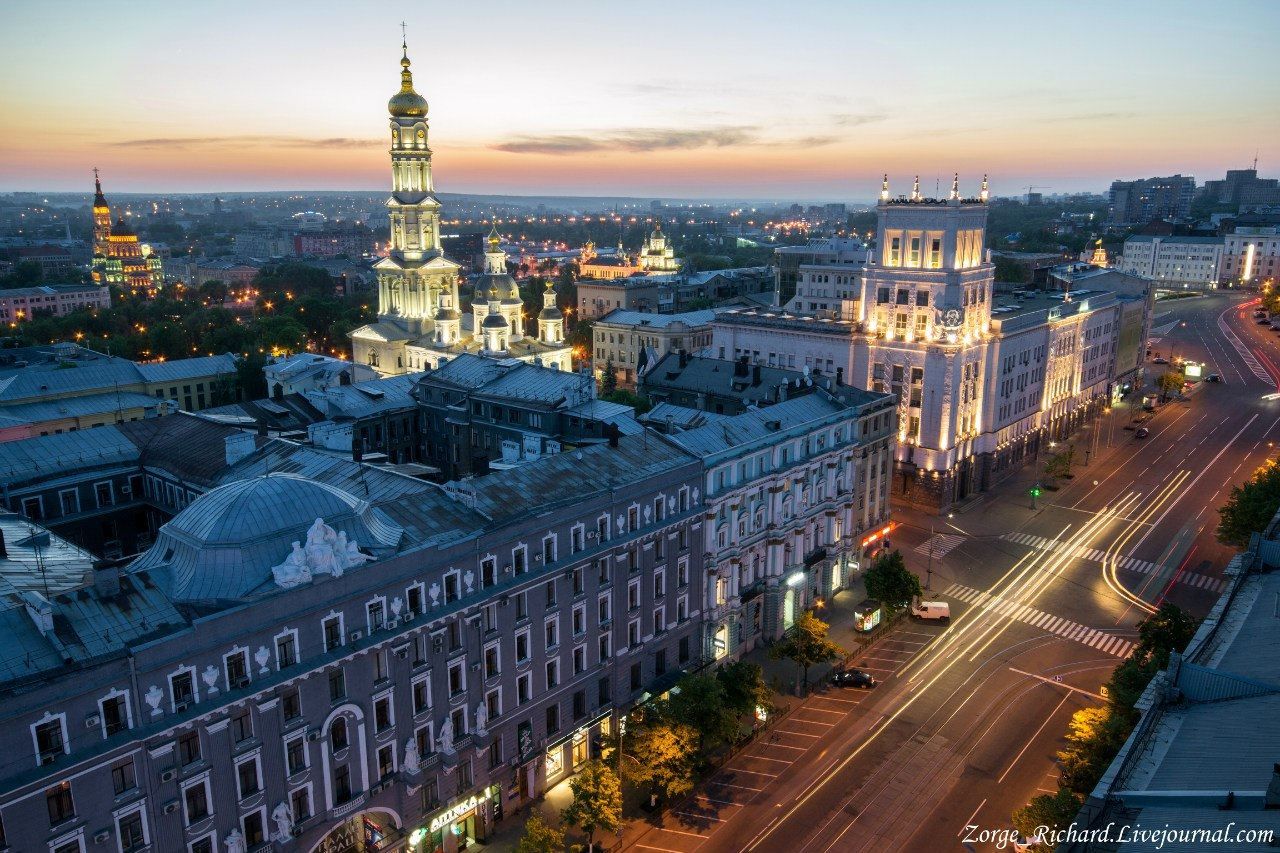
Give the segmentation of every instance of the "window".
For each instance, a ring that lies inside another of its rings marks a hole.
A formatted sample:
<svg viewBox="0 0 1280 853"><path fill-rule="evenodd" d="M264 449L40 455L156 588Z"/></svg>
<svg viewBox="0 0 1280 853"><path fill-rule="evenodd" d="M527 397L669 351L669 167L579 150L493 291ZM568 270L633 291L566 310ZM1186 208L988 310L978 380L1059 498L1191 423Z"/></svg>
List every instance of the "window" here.
<svg viewBox="0 0 1280 853"><path fill-rule="evenodd" d="M422 612L423 608L423 594L421 585L417 585L409 588L407 591L408 613L415 614Z"/></svg>
<svg viewBox="0 0 1280 853"><path fill-rule="evenodd" d="M113 791L117 796L136 788L136 774L133 760L127 760L112 767Z"/></svg>
<svg viewBox="0 0 1280 853"><path fill-rule="evenodd" d="M287 772L291 775L301 772L307 767L305 739L300 736L287 742L285 747Z"/></svg>
<svg viewBox="0 0 1280 853"><path fill-rule="evenodd" d="M665 593L665 572L660 570L655 572L653 579L654 583L654 598L661 598Z"/></svg>
<svg viewBox="0 0 1280 853"><path fill-rule="evenodd" d="M246 685L249 680L247 664L247 654L243 650L227 655L224 659L224 664L227 681L228 689L234 689Z"/></svg>
<svg viewBox="0 0 1280 853"><path fill-rule="evenodd" d="M611 690L610 680L607 676L599 679L597 692L598 706L605 706L610 702Z"/></svg>
<svg viewBox="0 0 1280 853"><path fill-rule="evenodd" d="M50 826L52 827L75 817L75 810L69 782L65 781L45 792Z"/></svg>
<svg viewBox="0 0 1280 853"><path fill-rule="evenodd" d="M384 696L375 700L374 705L374 715L375 731L380 732L385 731L393 725L393 717L391 707L390 696Z"/></svg>
<svg viewBox="0 0 1280 853"><path fill-rule="evenodd" d="M73 489L59 491L59 499L62 516L74 515L79 512L79 496L77 490Z"/></svg>
<svg viewBox="0 0 1280 853"><path fill-rule="evenodd" d="M448 671L449 691L451 697L457 696L466 691L465 666L462 660L450 662Z"/></svg>
<svg viewBox="0 0 1280 853"><path fill-rule="evenodd" d="M546 607L549 609L555 606L557 601L555 580L549 580L545 585Z"/></svg>
<svg viewBox="0 0 1280 853"><path fill-rule="evenodd" d="M34 733L39 762L43 764L52 762L65 753L65 740L63 728L63 718L59 717L34 726Z"/></svg>
<svg viewBox="0 0 1280 853"><path fill-rule="evenodd" d="M598 637L599 657L601 662L609 659L611 650L611 636L607 633L603 633Z"/></svg>
<svg viewBox="0 0 1280 853"><path fill-rule="evenodd" d="M497 677L500 673L500 647L496 642L485 647L484 654L484 670L486 679Z"/></svg>
<svg viewBox="0 0 1280 853"><path fill-rule="evenodd" d="M542 547L543 559L544 565L550 564L556 561L556 536L552 534L543 539Z"/></svg>
<svg viewBox="0 0 1280 853"><path fill-rule="evenodd" d="M298 690L290 690L282 695L281 704L283 714L285 721L290 721L301 717L300 696Z"/></svg>
<svg viewBox="0 0 1280 853"><path fill-rule="evenodd" d="M258 764L256 757L236 765L236 773L240 799L244 799L260 790Z"/></svg>
<svg viewBox="0 0 1280 853"><path fill-rule="evenodd" d="M556 733L560 730L560 719L558 703L550 705L546 709L545 717L546 723L546 730L548 735Z"/></svg>
<svg viewBox="0 0 1280 853"><path fill-rule="evenodd" d="M518 676L517 681L517 704L520 705L526 704L531 698L531 677L527 672Z"/></svg>
<svg viewBox="0 0 1280 853"><path fill-rule="evenodd" d="M379 599L367 604L367 622L369 633L380 630L385 626L385 609L383 599Z"/></svg>
<svg viewBox="0 0 1280 853"><path fill-rule="evenodd" d="M579 646L574 648L573 653L573 670L575 676L580 674L586 669L585 646Z"/></svg>
<svg viewBox="0 0 1280 853"><path fill-rule="evenodd" d="M194 684L192 672L185 671L170 678L170 683L173 703L176 711L178 706L187 705L194 701Z"/></svg>
<svg viewBox="0 0 1280 853"><path fill-rule="evenodd" d="M525 619L528 615L528 597L527 592L521 592L514 596L516 608L516 619Z"/></svg>
<svg viewBox="0 0 1280 853"><path fill-rule="evenodd" d="M264 843L266 839L265 835L264 810L259 810L244 816L242 822L245 842L247 849L251 849L260 844Z"/></svg>
<svg viewBox="0 0 1280 853"><path fill-rule="evenodd" d="M181 766L187 766L201 759L201 746L198 731L192 731L179 736L177 743L179 762Z"/></svg>
<svg viewBox="0 0 1280 853"><path fill-rule="evenodd" d="M611 618L611 594L605 593L600 596L598 603L598 620L601 625L608 623Z"/></svg>
<svg viewBox="0 0 1280 853"><path fill-rule="evenodd" d="M189 826L209 816L209 800L207 788L207 780L202 780L184 789L183 798L186 814L186 821Z"/></svg>
<svg viewBox="0 0 1280 853"><path fill-rule="evenodd" d="M582 551L584 547L583 540L583 536L584 528L580 524L571 529L571 553L576 553Z"/></svg>
<svg viewBox="0 0 1280 853"><path fill-rule="evenodd" d="M517 663L522 663L528 661L530 656L529 645L529 629L525 628L515 634L515 656Z"/></svg>
<svg viewBox="0 0 1280 853"><path fill-rule="evenodd" d="M662 633L665 629L665 607L658 607L653 612L652 617L653 621L652 634L656 636Z"/></svg>
<svg viewBox="0 0 1280 853"><path fill-rule="evenodd" d="M394 751L393 745L389 744L380 748L377 753L379 778L383 779L389 776L395 772Z"/></svg>
<svg viewBox="0 0 1280 853"><path fill-rule="evenodd" d="M548 660L545 667L546 681L546 685L547 689L551 689L559 685L559 660L557 659Z"/></svg>
<svg viewBox="0 0 1280 853"><path fill-rule="evenodd" d="M628 610L633 611L639 608L640 604L640 584L639 580L632 580L628 586Z"/></svg>
<svg viewBox="0 0 1280 853"><path fill-rule="evenodd" d="M637 662L632 664L630 671L630 688L632 692L640 691L642 682L642 673L641 664Z"/></svg>
<svg viewBox="0 0 1280 853"><path fill-rule="evenodd" d="M558 617L553 616L546 619L544 624L545 640L545 648L549 650L558 646L559 639L558 634Z"/></svg>
<svg viewBox="0 0 1280 853"><path fill-rule="evenodd" d="M573 570L572 583L573 581L573 595L576 596L583 594L585 589L584 582L584 567L578 567Z"/></svg>
<svg viewBox="0 0 1280 853"><path fill-rule="evenodd" d="M113 487L110 481L96 483L94 487L96 500L98 508L105 508L114 505Z"/></svg>
<svg viewBox="0 0 1280 853"><path fill-rule="evenodd" d="M608 584L610 580L610 562L607 557L599 560L597 564L598 572L598 583L603 586Z"/></svg>
<svg viewBox="0 0 1280 853"><path fill-rule="evenodd" d="M338 752L347 748L349 744L348 735L348 727L344 717L338 717L331 725L329 735L330 747L333 752Z"/></svg>
<svg viewBox="0 0 1280 853"><path fill-rule="evenodd" d="M341 615L336 615L326 618L323 623L324 641L326 651L332 651L339 647L343 644L343 633Z"/></svg>
<svg viewBox="0 0 1280 853"><path fill-rule="evenodd" d="M640 644L640 621L637 619L628 622L628 647L634 649Z"/></svg>
<svg viewBox="0 0 1280 853"><path fill-rule="evenodd" d="M345 675L344 671L340 668L329 673L328 679L329 691L331 702L336 702L346 698Z"/></svg>
<svg viewBox="0 0 1280 853"><path fill-rule="evenodd" d="M295 823L303 821L311 816L310 793L309 787L302 787L291 792L290 797L290 802L293 819Z"/></svg>
<svg viewBox="0 0 1280 853"><path fill-rule="evenodd" d="M141 808L117 819L117 833L120 849L124 853L131 853L145 847L147 843L142 817Z"/></svg>
<svg viewBox="0 0 1280 853"><path fill-rule="evenodd" d="M249 710L245 710L231 719L231 729L233 742L238 744L253 737L252 719Z"/></svg>
<svg viewBox="0 0 1280 853"><path fill-rule="evenodd" d="M485 700L487 713L489 720L493 720L500 716L502 712L501 701L501 688L490 690L486 695Z"/></svg>
<svg viewBox="0 0 1280 853"><path fill-rule="evenodd" d="M415 715L422 713L430 708L431 704L430 682L428 678L424 677L414 681L411 690L411 695L413 711Z"/></svg>
<svg viewBox="0 0 1280 853"><path fill-rule="evenodd" d="M494 586L498 583L497 566L496 558L488 557L481 561L481 587L488 587Z"/></svg>
<svg viewBox="0 0 1280 853"><path fill-rule="evenodd" d="M527 560L527 547L522 545L512 550L513 568L514 574L518 576L527 572L528 567Z"/></svg>
<svg viewBox="0 0 1280 853"><path fill-rule="evenodd" d="M585 633L586 628L585 613L585 607L582 605L577 605L573 608L572 615L572 628L573 636L578 637Z"/></svg>
<svg viewBox="0 0 1280 853"><path fill-rule="evenodd" d="M40 496L22 498L22 512L24 516L31 520L43 520L42 498Z"/></svg>
<svg viewBox="0 0 1280 853"><path fill-rule="evenodd" d="M664 674L667 670L666 657L666 649L659 649L655 655L655 675L660 676Z"/></svg>
<svg viewBox="0 0 1280 853"><path fill-rule="evenodd" d="M277 668L282 669L294 665L297 661L297 645L296 632L289 632L276 637L276 652Z"/></svg>
<svg viewBox="0 0 1280 853"><path fill-rule="evenodd" d="M339 764L334 771L334 779L333 790L336 803L341 804L350 801L352 794L350 782L350 767L346 764Z"/></svg>

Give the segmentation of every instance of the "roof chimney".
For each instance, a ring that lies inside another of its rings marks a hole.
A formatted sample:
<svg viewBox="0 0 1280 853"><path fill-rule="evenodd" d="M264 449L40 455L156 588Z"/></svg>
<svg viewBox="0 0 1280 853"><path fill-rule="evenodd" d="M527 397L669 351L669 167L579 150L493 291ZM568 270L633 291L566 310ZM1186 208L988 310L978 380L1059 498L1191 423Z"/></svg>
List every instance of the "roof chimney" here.
<svg viewBox="0 0 1280 853"><path fill-rule="evenodd" d="M688 352L684 349L679 349L679 366L682 368L686 367L688 363Z"/></svg>
<svg viewBox="0 0 1280 853"><path fill-rule="evenodd" d="M237 431L225 436L225 462L228 467L232 466L253 453L256 447L255 434L247 432Z"/></svg>
<svg viewBox="0 0 1280 853"><path fill-rule="evenodd" d="M120 575L118 562L111 560L99 560L94 562L93 569L94 584L102 596L114 596L120 592Z"/></svg>
<svg viewBox="0 0 1280 853"><path fill-rule="evenodd" d="M268 438L268 425L265 418L256 421L256 435L263 438Z"/></svg>
<svg viewBox="0 0 1280 853"><path fill-rule="evenodd" d="M835 384L838 386L843 385L843 381L844 367L837 367L835 373Z"/></svg>
<svg viewBox="0 0 1280 853"><path fill-rule="evenodd" d="M610 448L616 448L619 446L620 428L614 423L608 423L605 430L608 440Z"/></svg>
<svg viewBox="0 0 1280 853"><path fill-rule="evenodd" d="M761 378L762 370L760 365L757 364L752 367L752 386L757 386L761 384Z"/></svg>
<svg viewBox="0 0 1280 853"><path fill-rule="evenodd" d="M361 463L363 455L363 441L353 437L352 446L352 458L354 462Z"/></svg>
<svg viewBox="0 0 1280 853"><path fill-rule="evenodd" d="M46 635L53 630L53 616L51 603L39 593L34 591L25 591L19 594L29 616L42 635Z"/></svg>
<svg viewBox="0 0 1280 853"><path fill-rule="evenodd" d="M748 375L749 366L749 359L746 355L740 357L735 361L734 376L739 377L744 377Z"/></svg>

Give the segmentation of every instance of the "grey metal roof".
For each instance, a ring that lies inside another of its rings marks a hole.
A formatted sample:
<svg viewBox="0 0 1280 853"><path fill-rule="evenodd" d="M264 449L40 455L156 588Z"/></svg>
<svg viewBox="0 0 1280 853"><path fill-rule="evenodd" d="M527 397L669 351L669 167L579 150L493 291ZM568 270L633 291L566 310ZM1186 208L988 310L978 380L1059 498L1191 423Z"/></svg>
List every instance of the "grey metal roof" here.
<svg viewBox="0 0 1280 853"><path fill-rule="evenodd" d="M699 357L686 357L685 366L680 366L680 353L667 353L642 376L641 384L646 387L675 389L693 393L708 392L737 398L747 402L775 402L781 394L777 390L780 386L805 380L803 372L762 365L749 365L745 376L735 375L736 363L729 360ZM759 384L754 381L756 368L760 376Z"/></svg>
<svg viewBox="0 0 1280 853"><path fill-rule="evenodd" d="M136 445L115 426L106 426L98 429L35 437L0 443L0 481L11 485L36 479L55 477L60 473L136 461L139 454Z"/></svg>
<svg viewBox="0 0 1280 853"><path fill-rule="evenodd" d="M615 309L598 320L596 324L602 324L664 328L676 322L683 323L691 328L707 326L718 314L723 313L724 309L708 309L675 314L662 314L632 311L624 309Z"/></svg>
<svg viewBox="0 0 1280 853"><path fill-rule="evenodd" d="M523 363L485 383L479 390L479 394L486 397L497 397L553 404L562 400L568 400L572 405L574 399L580 399L594 393L594 380L579 374Z"/></svg>
<svg viewBox="0 0 1280 853"><path fill-rule="evenodd" d="M209 356L138 364L137 369L146 382L168 382L202 378L220 374L234 374L237 367L237 359L229 353Z"/></svg>
<svg viewBox="0 0 1280 853"><path fill-rule="evenodd" d="M462 388L476 388L481 386L511 369L512 365L469 353L464 353L456 356L435 370L428 373L426 378L433 382L440 381Z"/></svg>
<svg viewBox="0 0 1280 853"><path fill-rule="evenodd" d="M692 457L655 434L644 436L624 436L616 448L603 444L554 455L508 470L491 474L469 481L468 485L474 490L476 508L495 521L542 513L561 503L580 500L691 462Z"/></svg>
<svg viewBox="0 0 1280 853"><path fill-rule="evenodd" d="M815 393L781 402L764 409L751 410L719 422L674 435L671 439L697 456L705 457L756 444L795 427L815 422L847 408L824 394Z"/></svg>
<svg viewBox="0 0 1280 853"><path fill-rule="evenodd" d="M271 580L271 567L280 564L289 555L292 542L305 542L307 531L317 518L377 556L393 553L404 531L363 500L334 486L292 474L278 473L231 482L200 496L160 529L155 545L130 566L129 573L164 568L169 574L169 596L178 601L232 601L244 598Z"/></svg>
<svg viewBox="0 0 1280 853"><path fill-rule="evenodd" d="M0 558L0 576L18 591L36 591L56 593L77 588L85 583L87 573L92 571L93 555L18 514L0 510L0 532L4 536L6 555Z"/></svg>
<svg viewBox="0 0 1280 853"><path fill-rule="evenodd" d="M66 366L49 363L32 364L26 367L9 370L0 376L0 404L13 403L111 389L118 386L136 385L142 381L136 365L124 359L103 357L97 360L80 360L63 362Z"/></svg>
<svg viewBox="0 0 1280 853"><path fill-rule="evenodd" d="M82 417L101 414L111 417L115 411L138 408L154 408L161 400L145 393L130 391L123 391L118 393L110 392L11 404L0 409L6 416L28 423L37 423L71 417Z"/></svg>
<svg viewBox="0 0 1280 853"><path fill-rule="evenodd" d="M655 406L647 412L639 417L639 420L648 423L665 426L669 418L672 426L687 430L703 426L712 423L719 423L730 419L734 416L714 413L664 402Z"/></svg>
<svg viewBox="0 0 1280 853"><path fill-rule="evenodd" d="M340 385L321 390L302 391L302 396L315 408L329 418L344 416L355 418L392 410L417 406L411 392L422 373L412 373L347 385Z"/></svg>

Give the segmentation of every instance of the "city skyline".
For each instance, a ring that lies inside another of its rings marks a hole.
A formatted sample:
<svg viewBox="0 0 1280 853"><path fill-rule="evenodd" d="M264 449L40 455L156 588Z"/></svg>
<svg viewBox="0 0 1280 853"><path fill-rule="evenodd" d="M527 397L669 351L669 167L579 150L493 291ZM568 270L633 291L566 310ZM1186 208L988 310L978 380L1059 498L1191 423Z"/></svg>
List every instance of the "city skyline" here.
<svg viewBox="0 0 1280 853"><path fill-rule="evenodd" d="M487 7L483 16L465 8L426 9L405 19L417 86L428 99L439 189L449 192L530 195L629 195L647 197L871 199L885 170L896 193L918 172L926 191L958 170L966 192L989 171L994 193L1104 191L1112 178L1181 172L1204 180L1259 159L1263 172L1279 158L1280 115L1257 107L1280 95L1275 58L1243 52L1224 68L1207 51L1186 51L1174 86L1166 46L1226 39L1239 15L1196 16L1192 3L1110 9L1098 3L1028 12L992 1L959 13L941 4L924 3L920 25L906 25L885 11L815 3L808 11L712 3L681 10L564 4L540 16L515 4ZM90 185L92 166L100 166L115 192L210 192L378 188L383 181L385 101L396 89L401 10L388 4L350 20L288 2L253 10L252 29L239 28L248 4L228 3L209 21L205 7L140 5L127 20L85 3L20 4L5 10L6 89L0 104L10 119L0 133L0 190L77 191ZM1231 4L1261 27L1280 21L1276 6ZM1176 138L1175 150L1153 150L1153 142ZM618 52L637 38L644 55ZM75 103L76 124L66 128L67 103Z"/></svg>

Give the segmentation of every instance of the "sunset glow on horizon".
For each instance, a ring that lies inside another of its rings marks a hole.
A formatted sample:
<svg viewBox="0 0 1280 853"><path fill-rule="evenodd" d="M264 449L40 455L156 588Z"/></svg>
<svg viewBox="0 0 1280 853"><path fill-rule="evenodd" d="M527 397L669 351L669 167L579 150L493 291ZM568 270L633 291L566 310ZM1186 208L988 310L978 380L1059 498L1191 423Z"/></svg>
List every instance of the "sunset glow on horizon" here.
<svg viewBox="0 0 1280 853"><path fill-rule="evenodd" d="M1258 158L1262 174L1280 172L1280 60L1266 48L1220 51L1248 31L1275 32L1280 4L1224 1L1211 21L1195 3L918 3L908 19L887 6L849 3L547 4L421 4L408 14L399 3L142 3L114 6L63 1L9 3L0 14L5 86L0 96L0 190L86 190L96 165L113 192L378 189L387 185L386 100L398 88L400 20L406 15L416 89L428 98L437 188L441 192L634 196L870 199L887 171L898 190L917 173L926 187L958 170L966 187L989 171L996 194L1016 195L1033 183L1048 192L1103 191L1112 179L1180 172L1204 181Z"/></svg>

